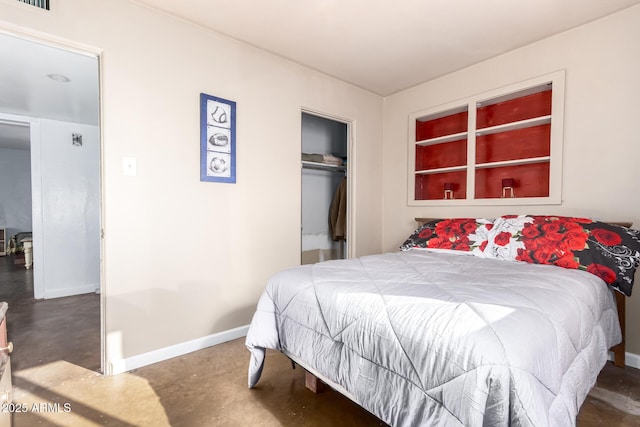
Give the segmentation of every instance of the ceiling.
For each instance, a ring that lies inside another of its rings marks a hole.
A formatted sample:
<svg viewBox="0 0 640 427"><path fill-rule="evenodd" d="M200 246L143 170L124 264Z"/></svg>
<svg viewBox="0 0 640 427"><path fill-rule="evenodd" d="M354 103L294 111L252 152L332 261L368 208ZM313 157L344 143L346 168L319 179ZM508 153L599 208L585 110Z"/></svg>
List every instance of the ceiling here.
<svg viewBox="0 0 640 427"><path fill-rule="evenodd" d="M99 125L98 61L96 57L82 54L44 45L5 34L0 33L0 100L0 113L42 118L94 125ZM15 124L5 120L0 120L0 148L29 150L29 127ZM61 82L51 79L48 75L66 76L70 82Z"/></svg>
<svg viewBox="0 0 640 427"><path fill-rule="evenodd" d="M205 27L381 95L386 96L637 4L640 0L378 0L180 0L130 0L138 5L155 9ZM97 125L99 120L98 83L98 63L95 57L43 45L0 33L0 113L6 113ZM0 147L28 148L28 128L0 122ZM47 74L59 74L69 77L71 82L61 83L48 78Z"/></svg>
<svg viewBox="0 0 640 427"><path fill-rule="evenodd" d="M131 0L136 3L157 9L211 29L343 80L382 96L386 96L465 67L640 3L640 0L360 0L155 0Z"/></svg>

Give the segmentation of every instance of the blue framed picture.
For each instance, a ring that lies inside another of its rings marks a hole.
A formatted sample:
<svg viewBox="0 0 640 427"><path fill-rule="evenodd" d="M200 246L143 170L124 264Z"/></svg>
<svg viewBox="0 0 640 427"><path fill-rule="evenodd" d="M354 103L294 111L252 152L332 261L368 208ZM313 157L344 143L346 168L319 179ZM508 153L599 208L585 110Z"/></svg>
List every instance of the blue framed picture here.
<svg viewBox="0 0 640 427"><path fill-rule="evenodd" d="M200 181L236 183L236 139L235 135L236 123L236 102L200 93L200 118L201 152Z"/></svg>

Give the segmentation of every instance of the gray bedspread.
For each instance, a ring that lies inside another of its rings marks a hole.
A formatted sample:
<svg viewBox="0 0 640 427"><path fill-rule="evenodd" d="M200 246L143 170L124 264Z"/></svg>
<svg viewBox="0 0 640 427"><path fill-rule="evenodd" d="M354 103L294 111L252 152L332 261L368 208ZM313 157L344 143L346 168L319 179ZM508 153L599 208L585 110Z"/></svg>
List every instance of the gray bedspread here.
<svg viewBox="0 0 640 427"><path fill-rule="evenodd" d="M265 348L284 351L346 390L356 402L389 424L400 426L436 425L453 426L575 426L577 413L608 357L608 349L621 341L614 296L602 280L584 271L564 269L558 267L413 250L297 267L276 274L269 282L259 302L246 339L250 355L248 386L255 387L263 370Z"/></svg>

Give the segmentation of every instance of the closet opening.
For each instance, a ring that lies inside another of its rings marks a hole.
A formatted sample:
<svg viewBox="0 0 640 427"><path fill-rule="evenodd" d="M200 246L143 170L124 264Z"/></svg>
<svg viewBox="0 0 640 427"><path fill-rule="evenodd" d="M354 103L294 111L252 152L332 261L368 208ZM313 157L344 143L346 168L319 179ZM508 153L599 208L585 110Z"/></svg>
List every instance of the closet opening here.
<svg viewBox="0 0 640 427"><path fill-rule="evenodd" d="M348 258L347 241L349 222L347 188L349 141L349 124L336 120L307 112L302 112L301 140L302 162L301 186L302 190L301 247L301 264L310 264L327 260Z"/></svg>

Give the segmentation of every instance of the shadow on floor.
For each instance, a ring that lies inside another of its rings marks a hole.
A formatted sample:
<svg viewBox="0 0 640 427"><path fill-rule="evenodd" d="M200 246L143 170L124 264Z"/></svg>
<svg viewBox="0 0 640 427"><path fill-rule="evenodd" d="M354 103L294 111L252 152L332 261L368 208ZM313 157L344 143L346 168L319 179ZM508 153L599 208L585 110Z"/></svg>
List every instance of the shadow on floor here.
<svg viewBox="0 0 640 427"><path fill-rule="evenodd" d="M380 420L340 394L330 389L317 395L305 388L303 368L292 369L290 360L278 352L268 350L262 378L255 389L247 389L247 374L249 354L242 338L136 370L132 374L146 379L159 397L172 426L230 426L249 425L272 426L385 426Z"/></svg>

